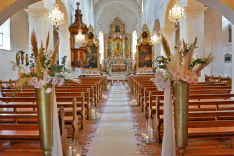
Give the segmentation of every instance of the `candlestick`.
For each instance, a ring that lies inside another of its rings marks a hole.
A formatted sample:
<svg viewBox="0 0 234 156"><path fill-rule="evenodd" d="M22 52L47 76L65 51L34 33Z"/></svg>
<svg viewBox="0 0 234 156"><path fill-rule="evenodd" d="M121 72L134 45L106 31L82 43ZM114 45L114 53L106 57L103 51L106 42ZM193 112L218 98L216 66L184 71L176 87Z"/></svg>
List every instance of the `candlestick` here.
<svg viewBox="0 0 234 156"><path fill-rule="evenodd" d="M149 136L147 134L146 139L146 143L149 144L150 142Z"/></svg>

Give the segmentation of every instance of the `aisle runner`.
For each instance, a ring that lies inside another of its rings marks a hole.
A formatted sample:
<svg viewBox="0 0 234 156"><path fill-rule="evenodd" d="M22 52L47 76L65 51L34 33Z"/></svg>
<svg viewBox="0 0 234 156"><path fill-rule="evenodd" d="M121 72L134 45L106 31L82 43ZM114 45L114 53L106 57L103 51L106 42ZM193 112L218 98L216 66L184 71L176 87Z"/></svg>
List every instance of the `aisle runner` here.
<svg viewBox="0 0 234 156"><path fill-rule="evenodd" d="M131 127L133 126L131 109L128 105L129 101L126 95L124 86L113 86L110 92L108 100L103 112L102 117L94 137L92 141L90 149L87 155L90 156L129 156L137 150L136 139L133 129Z"/></svg>

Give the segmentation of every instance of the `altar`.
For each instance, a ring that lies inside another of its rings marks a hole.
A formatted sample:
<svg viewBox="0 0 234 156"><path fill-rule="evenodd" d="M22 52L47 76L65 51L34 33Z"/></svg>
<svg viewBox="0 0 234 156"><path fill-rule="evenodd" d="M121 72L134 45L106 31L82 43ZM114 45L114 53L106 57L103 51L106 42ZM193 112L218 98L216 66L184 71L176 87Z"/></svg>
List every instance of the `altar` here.
<svg viewBox="0 0 234 156"><path fill-rule="evenodd" d="M127 65L125 64L111 64L111 71L114 72L126 72L127 70Z"/></svg>

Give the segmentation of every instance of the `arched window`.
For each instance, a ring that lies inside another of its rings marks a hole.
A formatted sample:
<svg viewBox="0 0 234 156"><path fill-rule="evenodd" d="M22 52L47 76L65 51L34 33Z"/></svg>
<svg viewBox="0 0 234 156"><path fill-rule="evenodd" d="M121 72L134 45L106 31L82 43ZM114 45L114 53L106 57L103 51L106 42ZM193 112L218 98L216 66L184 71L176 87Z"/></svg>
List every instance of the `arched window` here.
<svg viewBox="0 0 234 156"><path fill-rule="evenodd" d="M135 29L132 34L132 58L135 59L136 50L137 42L137 33Z"/></svg>
<svg viewBox="0 0 234 156"><path fill-rule="evenodd" d="M7 20L7 21L3 23L0 27L0 49L10 50L11 49L10 40L10 19Z"/></svg>
<svg viewBox="0 0 234 156"><path fill-rule="evenodd" d="M232 23L230 22L228 22L229 36L229 42L232 42Z"/></svg>
<svg viewBox="0 0 234 156"><path fill-rule="evenodd" d="M100 54L100 64L103 64L104 62L103 63L104 59L104 35L102 31L100 31L99 34L99 40Z"/></svg>

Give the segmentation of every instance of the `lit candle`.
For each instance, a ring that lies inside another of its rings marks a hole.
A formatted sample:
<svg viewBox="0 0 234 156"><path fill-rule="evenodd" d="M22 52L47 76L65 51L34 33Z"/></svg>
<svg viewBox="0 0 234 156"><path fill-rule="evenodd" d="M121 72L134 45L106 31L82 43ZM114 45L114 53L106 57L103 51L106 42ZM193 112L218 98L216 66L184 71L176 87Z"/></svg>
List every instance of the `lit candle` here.
<svg viewBox="0 0 234 156"><path fill-rule="evenodd" d="M78 156L80 156L80 154L75 155Z"/></svg>
<svg viewBox="0 0 234 156"><path fill-rule="evenodd" d="M142 128L142 136L141 134L143 140L144 137L144 132Z"/></svg>
<svg viewBox="0 0 234 156"><path fill-rule="evenodd" d="M73 147L69 146L69 155L72 155L72 148Z"/></svg>
<svg viewBox="0 0 234 156"><path fill-rule="evenodd" d="M149 136L147 135L146 134L146 139L145 139L147 144L151 143L150 142Z"/></svg>

